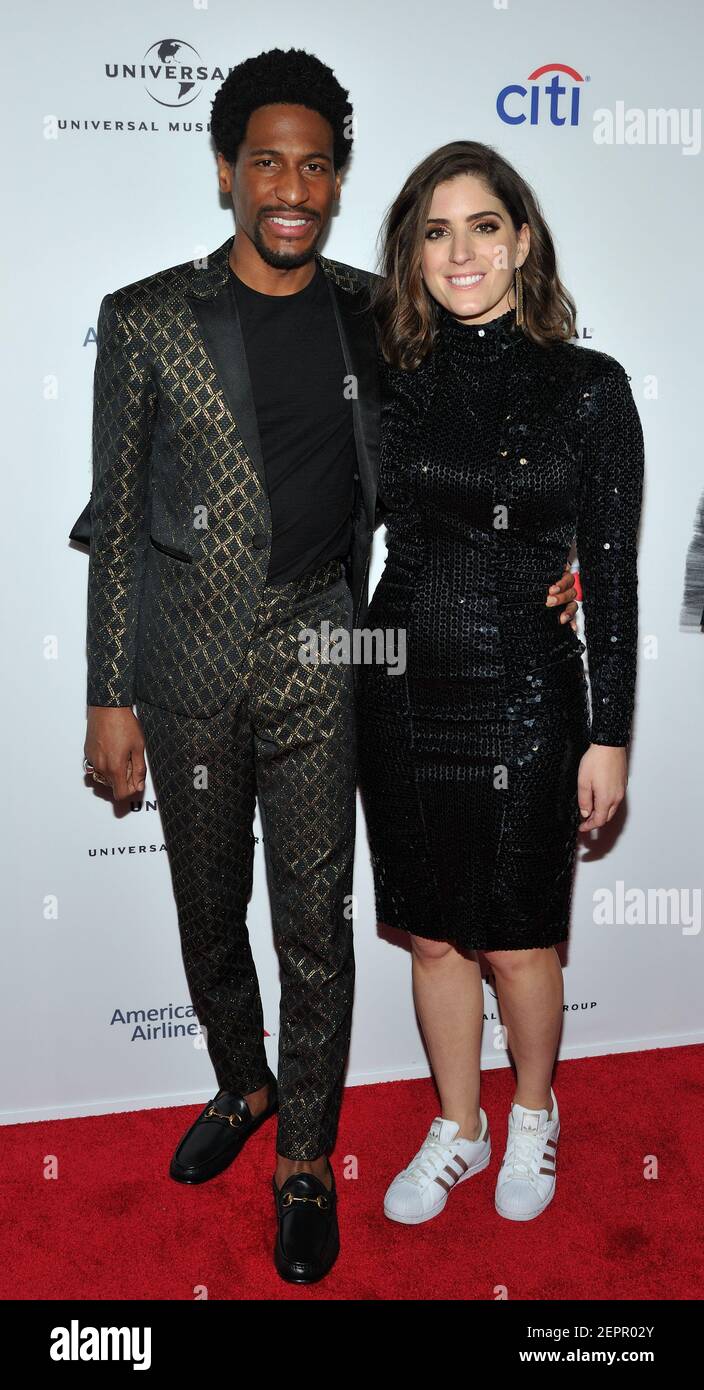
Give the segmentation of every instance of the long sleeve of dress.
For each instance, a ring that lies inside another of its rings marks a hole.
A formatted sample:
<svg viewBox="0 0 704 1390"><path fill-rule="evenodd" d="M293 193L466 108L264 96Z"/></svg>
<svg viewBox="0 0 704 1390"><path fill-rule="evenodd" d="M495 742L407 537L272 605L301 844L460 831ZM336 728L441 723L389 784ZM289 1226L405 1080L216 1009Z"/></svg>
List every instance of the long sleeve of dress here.
<svg viewBox="0 0 704 1390"><path fill-rule="evenodd" d="M635 695L638 631L637 536L641 506L644 470L643 431L626 371L614 360L608 373L592 383L589 390L588 423L584 441L577 532L577 546L584 605L585 629L592 700L592 743L623 747L629 742Z"/></svg>
<svg viewBox="0 0 704 1390"><path fill-rule="evenodd" d="M390 366L379 352L378 359L381 395L380 472L381 485L377 505L375 524L384 523L388 514L402 510L412 502L413 450L417 440L418 429L427 405L432 377L432 364L428 359L417 369L408 371Z"/></svg>

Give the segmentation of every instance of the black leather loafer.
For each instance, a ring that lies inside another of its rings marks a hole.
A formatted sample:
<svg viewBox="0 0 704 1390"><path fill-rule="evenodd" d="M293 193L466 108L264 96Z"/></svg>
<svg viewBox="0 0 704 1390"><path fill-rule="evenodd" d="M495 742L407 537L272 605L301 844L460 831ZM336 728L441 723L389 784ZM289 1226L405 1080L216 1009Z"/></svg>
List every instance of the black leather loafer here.
<svg viewBox="0 0 704 1390"><path fill-rule="evenodd" d="M243 1095L221 1091L208 1103L181 1140L171 1161L169 1173L174 1180L189 1184L202 1183L216 1176L226 1169L238 1154L246 1141L278 1107L277 1079L269 1072L269 1103L262 1113L253 1117Z"/></svg>
<svg viewBox="0 0 704 1390"><path fill-rule="evenodd" d="M276 1269L283 1279L295 1283L312 1283L324 1277L332 1267L339 1252L339 1234L337 1218L337 1197L334 1179L330 1190L314 1175L307 1173L297 1173L288 1178L279 1190L273 1179L273 1186L278 1222L278 1230L274 1256Z"/></svg>

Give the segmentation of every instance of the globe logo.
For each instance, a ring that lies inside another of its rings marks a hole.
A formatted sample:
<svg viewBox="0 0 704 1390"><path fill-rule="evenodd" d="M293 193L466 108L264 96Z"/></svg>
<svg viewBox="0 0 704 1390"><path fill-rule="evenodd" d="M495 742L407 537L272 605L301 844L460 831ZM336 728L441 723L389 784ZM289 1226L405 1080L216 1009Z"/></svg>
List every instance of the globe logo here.
<svg viewBox="0 0 704 1390"><path fill-rule="evenodd" d="M206 68L199 66L200 56L193 46L184 41L173 39L164 39L152 45L145 54L143 62L146 90L150 97L164 107L182 107L192 103L196 98L207 75Z"/></svg>

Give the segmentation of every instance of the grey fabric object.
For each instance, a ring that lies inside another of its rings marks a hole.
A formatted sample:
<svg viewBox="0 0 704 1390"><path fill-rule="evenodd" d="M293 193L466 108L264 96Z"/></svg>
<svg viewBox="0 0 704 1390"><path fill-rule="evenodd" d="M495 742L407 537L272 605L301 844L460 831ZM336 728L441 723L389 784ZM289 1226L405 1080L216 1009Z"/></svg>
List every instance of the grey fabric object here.
<svg viewBox="0 0 704 1390"><path fill-rule="evenodd" d="M694 532L688 549L685 566L684 588L679 623L681 628L700 630L704 627L704 492L700 500L694 526Z"/></svg>

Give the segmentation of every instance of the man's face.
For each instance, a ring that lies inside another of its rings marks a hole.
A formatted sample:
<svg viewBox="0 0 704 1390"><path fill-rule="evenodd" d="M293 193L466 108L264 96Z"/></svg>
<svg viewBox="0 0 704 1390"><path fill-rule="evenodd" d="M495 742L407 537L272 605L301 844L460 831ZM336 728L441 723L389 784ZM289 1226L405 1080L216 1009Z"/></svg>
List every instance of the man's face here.
<svg viewBox="0 0 704 1390"><path fill-rule="evenodd" d="M287 269L302 266L311 260L330 218L334 201L340 196L340 177L333 168L333 131L328 121L316 112L298 104L271 104L260 107L252 113L234 166L230 166L218 152L220 190L231 193L238 231L249 238L264 261L273 267Z"/></svg>

